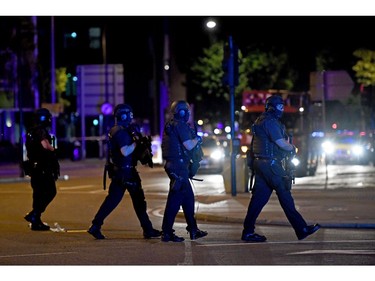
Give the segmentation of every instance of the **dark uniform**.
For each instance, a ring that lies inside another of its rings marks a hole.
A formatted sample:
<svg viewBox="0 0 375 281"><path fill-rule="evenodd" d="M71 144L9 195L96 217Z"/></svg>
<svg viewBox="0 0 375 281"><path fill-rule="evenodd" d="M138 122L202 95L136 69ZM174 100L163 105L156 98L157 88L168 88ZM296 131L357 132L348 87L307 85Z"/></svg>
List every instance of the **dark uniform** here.
<svg viewBox="0 0 375 281"><path fill-rule="evenodd" d="M133 138L130 124L133 117L132 109L128 105L122 104L116 107L115 112L115 116L117 121L114 127L112 127L109 133L110 149L110 153L113 165L113 175L111 175L111 185L110 183L108 194L99 209L97 213L92 221L92 225L88 231L92 235L97 239L104 239L105 237L100 230L106 217L115 209L122 199L126 190L130 193L134 209L142 227L144 238L160 237L161 232L153 228L152 224L147 213L147 206L143 189L142 190L141 179L136 168L138 159L134 153L136 144ZM124 155L120 149L130 150L128 155Z"/></svg>
<svg viewBox="0 0 375 281"><path fill-rule="evenodd" d="M24 162L25 174L29 175L31 179L31 186L33 190L33 196L32 211L28 213L25 217L26 220L31 223L31 230L50 230L49 226L41 221L41 215L57 194L55 181L58 180L60 169L56 154L52 145L52 139L47 129L51 123L51 113L46 109L43 108L36 111L37 119L37 126L31 129L27 134L26 141L26 145L28 161ZM43 141L51 145L46 148L42 145Z"/></svg>
<svg viewBox="0 0 375 281"><path fill-rule="evenodd" d="M170 180L168 196L162 224L162 241L167 242L169 241L178 242L184 241L184 238L176 236L173 229L175 218L181 206L182 207L187 224L186 228L190 235L190 239L194 240L206 236L207 232L198 229L194 211L195 203L194 193L189 179L195 175L191 173L191 160L193 151L202 140L194 134L188 123L190 113L188 104L184 101L173 102L171 108L171 113L174 117L165 124L162 142L162 153L165 164L164 168ZM191 142L188 150L184 145L185 142Z"/></svg>
<svg viewBox="0 0 375 281"><path fill-rule="evenodd" d="M254 233L256 220L261 211L268 201L273 191L275 190L281 206L288 220L294 229L298 239L300 240L305 238L316 231L321 227L317 224L308 226L300 213L296 210L291 191L292 180L285 168L285 156L295 153L295 147L288 143L288 137L285 127L280 121L283 111L283 100L278 96L272 96L267 99L266 107L266 111L260 115L253 125L253 141L252 145L253 169L255 173L255 183L252 192L252 196L248 207L247 214L243 226L242 240L253 242L265 242L267 237ZM284 147L284 150L275 142L279 140Z"/></svg>

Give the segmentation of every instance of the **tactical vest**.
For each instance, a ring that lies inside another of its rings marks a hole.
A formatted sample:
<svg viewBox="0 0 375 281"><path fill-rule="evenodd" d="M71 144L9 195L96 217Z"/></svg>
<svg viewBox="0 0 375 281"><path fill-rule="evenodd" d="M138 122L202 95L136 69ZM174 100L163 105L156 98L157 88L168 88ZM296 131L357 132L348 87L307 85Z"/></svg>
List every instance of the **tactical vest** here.
<svg viewBox="0 0 375 281"><path fill-rule="evenodd" d="M46 129L40 126L37 126L28 131L26 137L26 141L25 145L27 150L27 155L28 159L32 162L37 162L41 164L45 162L49 159L48 155L49 151L43 148L42 144L41 143L42 139L46 138L51 144L52 140L51 137Z"/></svg>
<svg viewBox="0 0 375 281"><path fill-rule="evenodd" d="M161 148L162 146L162 153L163 159L167 160L180 159L184 159L185 161L189 161L189 159L187 155L184 151L183 145L181 140L180 140L175 128L177 124L178 121L172 120L166 123L163 135Z"/></svg>
<svg viewBox="0 0 375 281"><path fill-rule="evenodd" d="M278 123L280 127L283 131L283 135L285 135L284 129L281 123L271 114L267 113L263 113L262 115L258 117L252 126L253 136L254 140L253 145L253 149L254 157L274 159L280 159L284 158L284 153L275 143L271 141L270 137L267 135L266 130L267 123L273 119Z"/></svg>
<svg viewBox="0 0 375 281"><path fill-rule="evenodd" d="M113 138L120 130L126 130L124 127L116 125L116 126L112 127L109 132L109 151L112 162L116 167L119 167L136 166L138 160L134 159L133 160L132 154L125 156L121 153L121 148L118 142L115 142Z"/></svg>

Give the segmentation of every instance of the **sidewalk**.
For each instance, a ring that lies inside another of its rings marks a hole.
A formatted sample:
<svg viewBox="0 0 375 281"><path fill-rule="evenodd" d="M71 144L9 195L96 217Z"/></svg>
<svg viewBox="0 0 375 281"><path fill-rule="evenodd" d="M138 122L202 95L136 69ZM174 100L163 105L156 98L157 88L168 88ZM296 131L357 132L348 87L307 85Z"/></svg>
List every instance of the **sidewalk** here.
<svg viewBox="0 0 375 281"><path fill-rule="evenodd" d="M350 187L331 189L325 189L318 185L314 188L306 188L300 184L294 186L292 191L296 206L298 210L304 217L308 224L319 223L322 227L335 228L362 228L375 229L375 186L362 188L354 187ZM248 204L250 200L251 193L239 192L234 197L230 193L218 194L202 194L196 195L196 212L197 220L201 222L208 221L214 221L228 223L238 223L242 224L246 214ZM256 224L281 225L290 226L274 192L270 200L261 213ZM63 160L60 164L64 169L65 173L70 172L78 172L86 168L102 168L104 164L105 160L95 159L86 159L88 160L74 162L67 160ZM0 164L0 185L9 182L28 181L28 178L20 177L20 169L18 164ZM177 215L183 217L182 212Z"/></svg>

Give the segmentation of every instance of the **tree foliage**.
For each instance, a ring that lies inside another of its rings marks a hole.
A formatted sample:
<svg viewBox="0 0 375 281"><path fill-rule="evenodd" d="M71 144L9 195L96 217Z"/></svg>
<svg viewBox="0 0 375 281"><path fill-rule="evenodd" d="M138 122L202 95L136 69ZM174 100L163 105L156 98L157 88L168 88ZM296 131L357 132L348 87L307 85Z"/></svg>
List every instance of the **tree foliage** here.
<svg viewBox="0 0 375 281"><path fill-rule="evenodd" d="M353 55L359 59L352 69L355 71L355 75L358 83L363 85L364 86L374 86L375 84L375 51L373 51L365 49L359 49L355 51L354 51Z"/></svg>
<svg viewBox="0 0 375 281"><path fill-rule="evenodd" d="M242 63L244 66L244 75L246 75L248 83L247 88L262 90L266 89L291 90L293 86L296 75L288 66L288 57L287 53L283 52L278 53L274 50L266 51L257 48L253 50L249 50L247 55L243 58Z"/></svg>
<svg viewBox="0 0 375 281"><path fill-rule="evenodd" d="M202 56L198 57L191 67L192 82L194 90L190 98L195 105L195 112L197 117L209 120L211 123L229 119L229 104L230 100L229 89L223 83L224 72L222 67L224 52L224 42L216 42L209 47L203 50ZM238 78L239 82L235 89L235 96L236 110L242 104L242 92L247 89L267 90L268 89L289 90L293 88L294 82L296 75L291 69L288 64L288 55L284 52L268 51L264 51L259 48L250 48L245 54L239 50L239 65Z"/></svg>

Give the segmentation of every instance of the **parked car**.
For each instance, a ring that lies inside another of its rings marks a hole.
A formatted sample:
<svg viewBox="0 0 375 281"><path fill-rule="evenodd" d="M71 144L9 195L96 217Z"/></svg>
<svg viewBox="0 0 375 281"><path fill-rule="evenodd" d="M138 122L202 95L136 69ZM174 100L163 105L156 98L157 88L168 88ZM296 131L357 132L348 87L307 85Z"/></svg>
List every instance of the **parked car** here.
<svg viewBox="0 0 375 281"><path fill-rule="evenodd" d="M218 173L222 172L224 164L225 158L225 152L224 148L216 137L212 136L208 136L210 137L204 137L203 139L202 146L203 154L204 154L203 158L200 163L200 171L204 171L209 172L207 171Z"/></svg>

